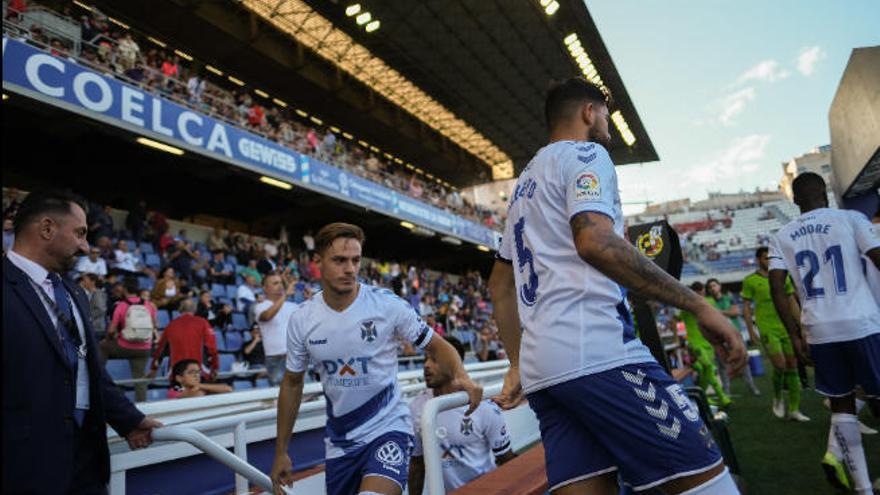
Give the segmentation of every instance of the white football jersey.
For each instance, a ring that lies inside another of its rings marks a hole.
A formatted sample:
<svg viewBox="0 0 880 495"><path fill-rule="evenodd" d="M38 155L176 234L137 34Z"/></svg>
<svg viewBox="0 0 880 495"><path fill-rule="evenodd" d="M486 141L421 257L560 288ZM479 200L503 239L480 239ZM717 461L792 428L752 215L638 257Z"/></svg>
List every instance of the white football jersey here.
<svg viewBox="0 0 880 495"><path fill-rule="evenodd" d="M769 255L771 270L785 270L789 272L797 289L802 308L801 323L809 343L818 344L855 340L880 331L880 309L868 284L862 263L862 255L872 249L880 247L880 241L875 237L872 226L865 216L856 211L822 208L805 213L782 228L771 239Z"/></svg>
<svg viewBox="0 0 880 495"><path fill-rule="evenodd" d="M654 361L649 351L636 337L625 289L581 259L576 250L569 222L572 217L581 212L595 212L613 219L615 232L623 238L624 223L614 166L606 150L599 144L582 141L563 141L550 144L541 149L522 172L510 201L506 226L498 257L513 264L519 315L523 331L520 354L521 382L526 393L583 376L628 364Z"/></svg>
<svg viewBox="0 0 880 495"><path fill-rule="evenodd" d="M326 458L340 457L390 431L413 433L409 410L401 396L397 381L397 338L401 337L422 350L430 341L434 333L417 315L411 305L388 290L361 283L355 301L341 313L326 305L322 292L317 293L290 317L289 321L286 368L292 372L304 372L311 361L320 376L327 405Z"/></svg>
<svg viewBox="0 0 880 495"><path fill-rule="evenodd" d="M467 405L441 412L437 418L437 427L442 453L443 474L445 487L447 493L496 468L495 457L511 451L510 437L500 408L491 400L484 400L470 416L465 416ZM426 403L434 397L432 390L425 390L411 401L410 407L415 427L415 438L413 456L424 456L420 424L420 419Z"/></svg>

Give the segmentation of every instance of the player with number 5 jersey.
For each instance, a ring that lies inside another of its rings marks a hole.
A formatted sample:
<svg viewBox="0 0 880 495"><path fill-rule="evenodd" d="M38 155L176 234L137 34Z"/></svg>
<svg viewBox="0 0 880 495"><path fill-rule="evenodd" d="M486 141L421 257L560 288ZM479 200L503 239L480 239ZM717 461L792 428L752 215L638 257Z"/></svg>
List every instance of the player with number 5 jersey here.
<svg viewBox="0 0 880 495"><path fill-rule="evenodd" d="M867 280L863 257L880 269L880 240L875 236L872 225L861 212L828 208L826 185L822 177L814 173L803 173L792 182L794 199L802 215L780 229L771 240L769 281L774 304L791 338L799 358L814 363L816 390L829 397L832 413L827 452L822 460L822 466L830 483L838 488L853 489L859 493L871 493L872 489L861 439L855 403L855 391L859 386L870 400L877 401L880 396L880 309ZM798 292L802 307L800 323L796 320L785 295L785 280L790 272ZM809 353L803 340L809 345Z"/></svg>
<svg viewBox="0 0 880 495"><path fill-rule="evenodd" d="M728 495L739 493L710 434L682 388L661 368L637 336L627 300L627 288L692 312L712 343L723 344L733 371L745 365L744 344L728 320L701 297L664 272L623 238L624 223L614 166L607 150L610 143L608 100L600 88L578 77L560 83L548 92L545 110L551 142L540 150L521 173L510 201L507 225L489 283L497 324L511 363L501 395L494 399L504 408L515 407L523 391L539 419L550 491L555 494L618 494L618 477L638 491L657 487L667 493Z"/></svg>

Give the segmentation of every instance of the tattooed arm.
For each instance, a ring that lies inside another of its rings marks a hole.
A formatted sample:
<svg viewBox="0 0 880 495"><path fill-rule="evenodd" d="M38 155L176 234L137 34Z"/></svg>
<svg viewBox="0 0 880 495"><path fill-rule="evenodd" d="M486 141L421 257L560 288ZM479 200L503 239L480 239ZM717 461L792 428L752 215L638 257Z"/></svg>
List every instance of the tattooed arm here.
<svg viewBox="0 0 880 495"><path fill-rule="evenodd" d="M727 318L710 305L701 297L661 269L624 239L615 233L612 220L604 214L592 212L582 212L573 216L570 222L572 233L578 254L584 261L611 279L627 288L644 296L694 313L701 325L705 337L715 344L725 344L728 360L736 372L745 364L745 349L742 340Z"/></svg>

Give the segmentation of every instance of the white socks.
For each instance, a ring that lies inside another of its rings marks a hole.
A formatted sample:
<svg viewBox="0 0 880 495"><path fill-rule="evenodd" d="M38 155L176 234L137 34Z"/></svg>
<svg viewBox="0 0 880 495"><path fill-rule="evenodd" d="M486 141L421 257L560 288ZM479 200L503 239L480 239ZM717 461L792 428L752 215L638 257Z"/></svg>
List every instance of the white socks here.
<svg viewBox="0 0 880 495"><path fill-rule="evenodd" d="M741 495L728 469L725 467L723 472L700 486L693 488L682 493L679 495Z"/></svg>
<svg viewBox="0 0 880 495"><path fill-rule="evenodd" d="M831 419L831 431L829 435L829 451L837 457L844 460L857 493L872 493L872 487L868 472L857 415L843 413L833 413Z"/></svg>

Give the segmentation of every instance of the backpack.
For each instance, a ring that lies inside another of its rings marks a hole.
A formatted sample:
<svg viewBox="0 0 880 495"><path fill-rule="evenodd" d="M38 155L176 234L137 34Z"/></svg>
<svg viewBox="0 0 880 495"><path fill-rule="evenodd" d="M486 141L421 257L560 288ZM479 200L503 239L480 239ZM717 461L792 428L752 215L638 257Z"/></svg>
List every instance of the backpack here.
<svg viewBox="0 0 880 495"><path fill-rule="evenodd" d="M122 337L126 340L133 343L142 343L151 341L153 333L153 322L152 315L144 304L143 300L139 298L138 303L130 304L126 310L124 327L121 332Z"/></svg>

